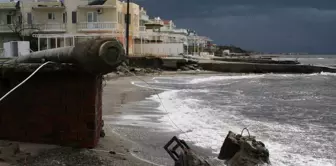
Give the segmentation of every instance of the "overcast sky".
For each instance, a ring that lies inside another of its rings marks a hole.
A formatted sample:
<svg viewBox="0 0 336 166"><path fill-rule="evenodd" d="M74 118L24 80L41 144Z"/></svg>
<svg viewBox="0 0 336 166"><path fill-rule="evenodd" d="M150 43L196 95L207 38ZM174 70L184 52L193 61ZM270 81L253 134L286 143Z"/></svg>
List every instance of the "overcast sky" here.
<svg viewBox="0 0 336 166"><path fill-rule="evenodd" d="M174 20L177 26L185 28L192 28L200 34L211 37L215 43L222 44L231 44L258 51L277 52L300 52L323 53L336 53L336 0L130 0L145 7L150 16L159 16L164 19L170 19Z"/></svg>
<svg viewBox="0 0 336 166"><path fill-rule="evenodd" d="M299 52L322 53L336 53L336 0L129 0L144 6L150 16L159 16L164 19L172 19L179 27L186 28L191 28L197 31L201 35L206 35L213 39L216 44L231 44L256 51L277 52Z"/></svg>

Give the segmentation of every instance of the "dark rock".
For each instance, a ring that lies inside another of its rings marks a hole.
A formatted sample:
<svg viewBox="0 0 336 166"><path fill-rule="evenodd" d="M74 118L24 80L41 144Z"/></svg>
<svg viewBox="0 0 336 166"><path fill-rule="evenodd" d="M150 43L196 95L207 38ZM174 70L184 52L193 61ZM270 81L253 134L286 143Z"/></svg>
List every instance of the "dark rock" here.
<svg viewBox="0 0 336 166"><path fill-rule="evenodd" d="M265 146L261 142L257 141L243 141L241 145L241 148L239 152L235 154L235 156L228 161L228 166L252 166L265 165L270 164L269 157L269 153Z"/></svg>
<svg viewBox="0 0 336 166"><path fill-rule="evenodd" d="M109 151L109 153L115 155L117 153L114 151Z"/></svg>
<svg viewBox="0 0 336 166"><path fill-rule="evenodd" d="M224 160L228 160L232 158L240 149L239 139L241 139L237 135L230 131L229 132L222 146L219 154L218 159Z"/></svg>
<svg viewBox="0 0 336 166"><path fill-rule="evenodd" d="M182 66L181 69L182 71L186 71L191 70L186 66Z"/></svg>
<svg viewBox="0 0 336 166"><path fill-rule="evenodd" d="M210 166L210 164L201 156L197 154L191 150L181 154L179 160L175 162L175 166Z"/></svg>
<svg viewBox="0 0 336 166"><path fill-rule="evenodd" d="M192 70L197 70L197 68L191 65L189 65L188 68Z"/></svg>
<svg viewBox="0 0 336 166"><path fill-rule="evenodd" d="M269 152L268 150L262 142L258 141L256 141L254 136L243 136L229 131L229 132L222 146L220 153L218 157L219 159L228 161L228 165L231 166L256 166L262 164L268 164L270 163L269 158Z"/></svg>

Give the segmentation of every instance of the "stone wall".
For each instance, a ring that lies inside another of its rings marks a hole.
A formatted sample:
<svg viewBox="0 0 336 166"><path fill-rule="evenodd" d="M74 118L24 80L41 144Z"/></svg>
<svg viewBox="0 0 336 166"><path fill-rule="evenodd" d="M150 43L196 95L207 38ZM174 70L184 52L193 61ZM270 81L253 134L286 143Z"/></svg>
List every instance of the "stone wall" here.
<svg viewBox="0 0 336 166"><path fill-rule="evenodd" d="M271 64L249 63L239 63L223 62L217 63L219 62L200 62L199 65L205 70L215 71L219 72L240 73L301 73L299 74L304 73L308 74L309 73L330 72L336 72L336 69L331 69L331 68L315 66L305 65L282 64Z"/></svg>
<svg viewBox="0 0 336 166"><path fill-rule="evenodd" d="M130 56L132 57L128 57L128 60L129 66L133 67L146 68L151 68L155 69L162 68L163 66L163 62L161 58L159 57L141 56Z"/></svg>
<svg viewBox="0 0 336 166"><path fill-rule="evenodd" d="M98 142L100 133L102 129L102 77L80 72L60 72L53 72L39 73L34 76L19 88L12 93L0 103L0 139L28 142L55 144L76 147L92 148L96 146ZM0 96L2 96L28 76L29 73L11 73L13 74L0 76Z"/></svg>

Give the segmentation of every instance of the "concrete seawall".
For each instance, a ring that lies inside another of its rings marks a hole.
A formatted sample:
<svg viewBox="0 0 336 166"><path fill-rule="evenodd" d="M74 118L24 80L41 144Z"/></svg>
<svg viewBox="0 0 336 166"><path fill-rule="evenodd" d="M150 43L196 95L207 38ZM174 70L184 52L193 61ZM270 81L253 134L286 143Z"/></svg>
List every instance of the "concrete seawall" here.
<svg viewBox="0 0 336 166"><path fill-rule="evenodd" d="M208 70L220 72L244 73L310 73L329 72L336 73L336 69L325 67L306 65L283 64L271 64L249 63L239 63L229 62L207 61L200 61L199 64L204 70Z"/></svg>
<svg viewBox="0 0 336 166"><path fill-rule="evenodd" d="M248 63L252 63L269 64L301 64L298 61L284 60L279 61L270 59L253 58L231 58L219 57L215 57L211 59L217 61L234 62Z"/></svg>
<svg viewBox="0 0 336 166"><path fill-rule="evenodd" d="M131 56L130 58L129 56L127 60L129 65L133 67L146 68L151 68L155 69L158 68L162 68L163 64L163 62L161 58L159 57L153 57L135 56Z"/></svg>
<svg viewBox="0 0 336 166"><path fill-rule="evenodd" d="M306 65L290 64L277 64L257 63L235 62L220 61L208 60L188 60L181 57L168 57L164 58L158 57L128 57L129 65L133 67L146 68L158 69L171 70L176 70L181 69L184 65L193 64L197 64L204 70L220 72L235 73L314 73L327 72L336 73L336 68L331 68L319 66Z"/></svg>

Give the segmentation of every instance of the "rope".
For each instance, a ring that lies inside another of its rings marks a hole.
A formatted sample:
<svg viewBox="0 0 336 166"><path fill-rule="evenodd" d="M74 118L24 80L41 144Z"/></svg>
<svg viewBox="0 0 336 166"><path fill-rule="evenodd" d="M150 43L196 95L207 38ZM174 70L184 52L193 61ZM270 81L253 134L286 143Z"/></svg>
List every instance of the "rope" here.
<svg viewBox="0 0 336 166"><path fill-rule="evenodd" d="M178 126L171 118L169 115L169 113L164 104L160 96L159 97L159 93L157 93L156 89L152 88L151 88L155 93L155 94L159 99L160 103L162 106L164 110L167 114L167 116L176 129L180 130L183 134L185 134L187 138L191 141L191 140L188 135L187 135L185 131L184 131L180 128ZM124 67L120 66L123 70L127 71L127 72L135 77L141 81L145 83L149 86L151 86L148 82L139 77L135 74L131 72L131 71Z"/></svg>
<svg viewBox="0 0 336 166"><path fill-rule="evenodd" d="M247 128L243 128L243 130L241 132L241 136L243 136L243 132L246 130L248 133L250 139L251 137L249 130Z"/></svg>
<svg viewBox="0 0 336 166"><path fill-rule="evenodd" d="M50 61L46 62L41 65L31 74L24 80L19 84L12 89L3 96L0 98L0 102L3 100L14 91L21 86L26 82L32 77L42 68L46 65L50 63L55 63L53 62Z"/></svg>
<svg viewBox="0 0 336 166"><path fill-rule="evenodd" d="M155 94L159 99L160 103L162 106L164 110L167 114L167 116L172 124L174 125L174 127L182 132L182 134L184 134L190 142L193 142L189 136L187 135L185 131L184 131L179 127L178 126L171 118L169 115L169 113L164 104L158 92L157 94L156 91L157 93L156 89L152 88L151 88L155 93ZM151 86L148 82L139 77L135 74L130 71L126 68L122 66L120 66L123 70L127 71L127 72L135 77L141 81L145 83L149 86ZM212 165L223 165L221 161L219 161L215 160L215 164L214 163L214 162L209 160L210 157L207 157L207 162L210 162ZM194 150L192 150L196 152L198 151Z"/></svg>

